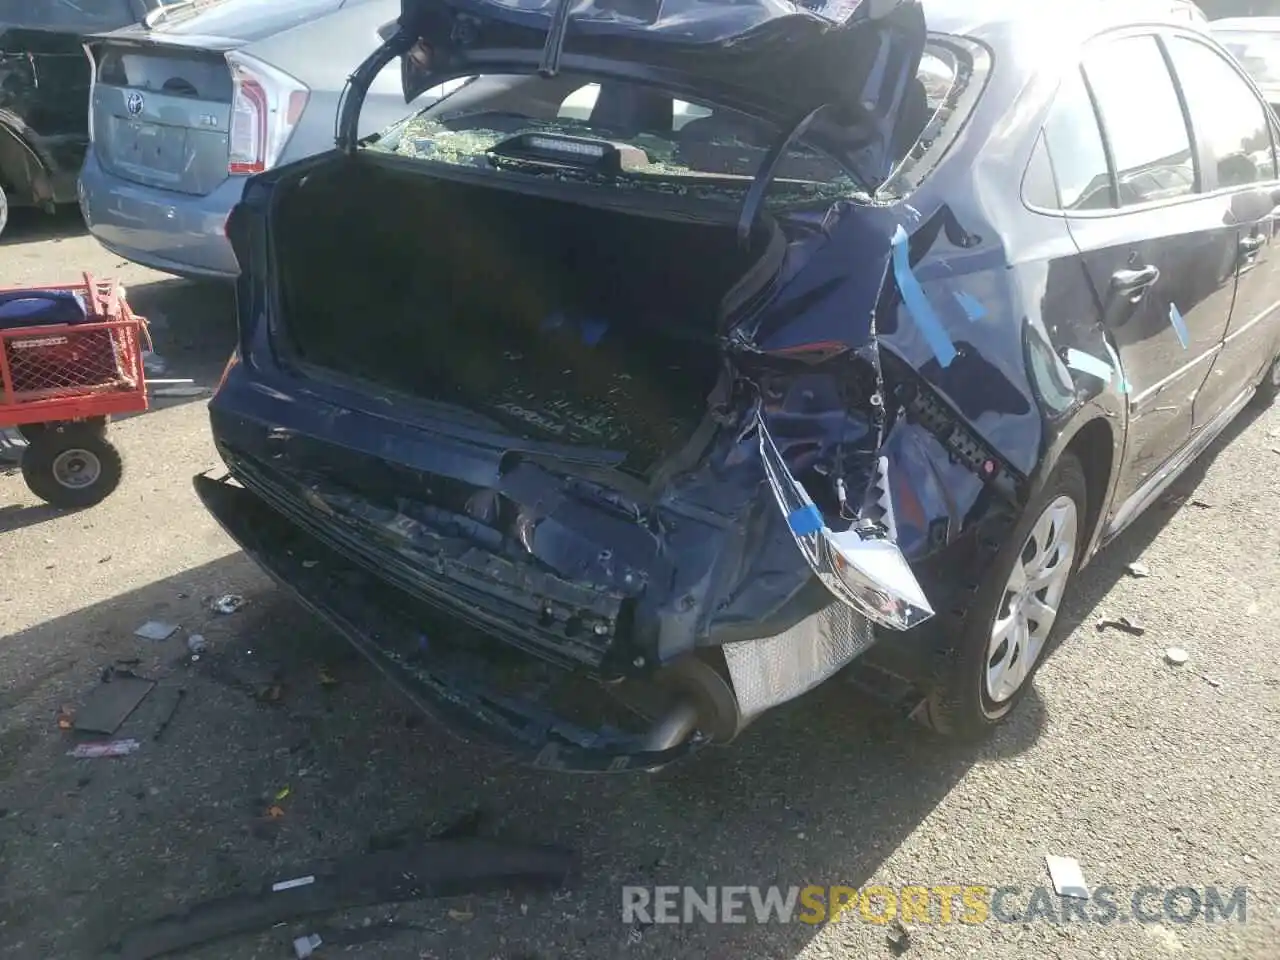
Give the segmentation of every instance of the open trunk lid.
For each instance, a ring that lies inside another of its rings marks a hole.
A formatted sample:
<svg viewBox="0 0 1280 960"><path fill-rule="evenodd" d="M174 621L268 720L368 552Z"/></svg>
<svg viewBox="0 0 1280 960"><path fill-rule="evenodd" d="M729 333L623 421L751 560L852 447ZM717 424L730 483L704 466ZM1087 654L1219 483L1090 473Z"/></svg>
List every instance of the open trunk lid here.
<svg viewBox="0 0 1280 960"><path fill-rule="evenodd" d="M403 87L407 103L448 78L474 73L529 70L550 78L564 69L609 74L686 89L729 106L747 106L762 117L791 127L820 107L832 106L843 150L861 154L861 166L882 178L893 164L894 133L925 47L926 27L919 0L817 0L804 6L778 0L752 0L733 4L687 0L403 0L399 34L387 43L401 46ZM343 139L354 144L354 130L343 129Z"/></svg>

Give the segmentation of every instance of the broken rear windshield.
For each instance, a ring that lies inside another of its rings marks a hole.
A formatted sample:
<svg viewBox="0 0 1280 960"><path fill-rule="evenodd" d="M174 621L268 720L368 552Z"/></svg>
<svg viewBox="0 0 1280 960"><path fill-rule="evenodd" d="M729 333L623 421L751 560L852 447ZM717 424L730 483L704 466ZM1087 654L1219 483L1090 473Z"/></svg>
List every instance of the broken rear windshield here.
<svg viewBox="0 0 1280 960"><path fill-rule="evenodd" d="M780 136L777 126L726 108L678 99L653 88L618 80L595 82L564 75L549 79L525 75L488 75L436 88L423 97L443 97L433 105L384 132L371 149L438 163L495 169L490 151L522 134L592 139L630 148L639 161L630 163L624 175L610 175L610 182L669 189L714 197L735 196L748 187L767 151ZM826 154L801 140L793 144L780 164L771 189L771 201L797 202L866 193L847 169Z"/></svg>

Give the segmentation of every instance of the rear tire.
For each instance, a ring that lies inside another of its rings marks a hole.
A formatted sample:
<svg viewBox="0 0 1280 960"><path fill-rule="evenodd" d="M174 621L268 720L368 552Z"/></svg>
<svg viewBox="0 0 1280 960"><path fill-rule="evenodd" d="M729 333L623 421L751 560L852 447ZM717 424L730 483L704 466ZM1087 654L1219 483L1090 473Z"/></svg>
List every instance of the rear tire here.
<svg viewBox="0 0 1280 960"><path fill-rule="evenodd" d="M1077 457L1065 453L1041 491L1027 507L974 596L955 641L943 649L920 718L940 733L968 740L982 738L1005 720L1028 691L1035 673L1058 636L1059 608L1072 579L1084 534L1088 489L1085 474Z"/></svg>
<svg viewBox="0 0 1280 960"><path fill-rule="evenodd" d="M101 432L90 425L70 425L41 431L32 439L23 454L21 467L25 482L33 494L53 506L69 509L79 509L97 505L118 487L123 474L123 462L118 450Z"/></svg>

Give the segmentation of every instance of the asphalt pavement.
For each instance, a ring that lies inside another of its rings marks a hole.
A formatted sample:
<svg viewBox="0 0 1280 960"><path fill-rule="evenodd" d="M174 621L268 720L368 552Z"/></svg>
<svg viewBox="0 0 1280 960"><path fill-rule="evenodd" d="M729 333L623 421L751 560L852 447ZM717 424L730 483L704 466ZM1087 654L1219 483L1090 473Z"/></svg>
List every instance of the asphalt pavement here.
<svg viewBox="0 0 1280 960"><path fill-rule="evenodd" d="M111 430L127 461L119 491L95 509L67 514L39 505L15 472L0 466L0 956L39 960L93 957L135 923L390 843L415 843L477 809L480 835L571 846L581 858L576 877L563 891L483 895L351 909L214 943L184 955L195 958L289 958L294 936L320 932L319 958L879 958L1280 958L1280 763L1275 759L1280 702L1280 409L1244 416L1162 503L1080 577L1066 613L1076 627L1045 666L1015 720L981 747L959 747L865 703L852 685L838 680L759 721L734 744L657 775L585 779L533 772L424 724L348 646L274 588L205 515L191 491L191 476L219 465L208 435L204 395L158 399L151 412L118 421ZM220 286L179 281L119 261L85 236L74 216L16 215L0 242L0 284L58 281L85 271L121 278L137 311L148 316L169 376L212 387L234 339L231 293ZM652 923L622 916L622 886L865 886L998 887L974 894L989 910L893 924L878 894L833 923ZM158 680L115 736L138 739L138 752L112 760L67 757L80 736L58 724L92 694L108 666ZM1076 857L1091 888L1111 887L1118 912L1060 921L1065 901L1033 892L1049 884L1044 857ZM168 641L138 640L133 630L154 619L180 627ZM1100 617L1126 617L1146 628L1141 636L1094 628ZM1209 922L1204 905L1238 895L1237 910ZM212 612L209 600L232 593L246 600L233 614ZM1188 651L1185 665L1165 662L1171 646ZM192 633L206 638L198 656L187 647ZM1145 911L1131 916L1135 890Z"/></svg>

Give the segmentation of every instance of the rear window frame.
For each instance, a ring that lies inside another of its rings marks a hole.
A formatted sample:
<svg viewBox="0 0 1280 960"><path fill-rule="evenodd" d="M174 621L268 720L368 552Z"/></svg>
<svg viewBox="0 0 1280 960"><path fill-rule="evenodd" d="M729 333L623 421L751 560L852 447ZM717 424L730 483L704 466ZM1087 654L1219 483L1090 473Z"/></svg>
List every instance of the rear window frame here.
<svg viewBox="0 0 1280 960"><path fill-rule="evenodd" d="M627 181L639 192L657 193L686 190L692 193L697 189L735 193L734 201L737 205L745 196L757 167L753 166L748 174L717 174L709 172L691 171L687 176L655 174L648 179L640 177ZM844 171L849 184L846 189L837 190L827 182L811 181L815 193L831 194L819 199L828 204L838 199L871 195L871 187L859 185L863 175L851 160L857 151L850 151L848 160L842 160L839 152L823 144L821 136L815 137L811 128L809 136L799 138L834 167ZM395 156L406 162L430 164L433 168L468 169L491 178L495 170L434 160L429 157L415 157L378 147L383 136L394 131L398 133L427 112L447 102L452 95L466 86L462 84L447 94L415 110L382 132L378 141L368 142L374 153L383 156ZM647 85L633 76L575 69L572 74L575 81L582 81L572 92L593 83L623 82ZM716 104L712 98L673 83L661 87L663 94L695 106L705 103ZM509 70L492 70L484 73L469 73L450 77L432 86L432 90L450 85L463 78L507 75L522 76L526 74ZM749 113L740 106L719 104L724 109L747 115L770 127L778 128L778 122L767 116ZM787 206L799 209L814 201L799 199ZM500 171L504 176L516 173L512 168ZM800 184L795 178L783 178ZM579 136L592 136L585 131Z"/></svg>
<svg viewBox="0 0 1280 960"><path fill-rule="evenodd" d="M955 72L955 78L945 100L931 115L922 132L904 158L876 192L878 197L903 199L922 186L947 155L972 116L985 90L993 65L993 53L987 45L971 37L944 33L928 33L924 54L937 57L937 49L945 51ZM926 143L925 137L936 124L936 138ZM951 111L946 117L938 120L943 110Z"/></svg>

